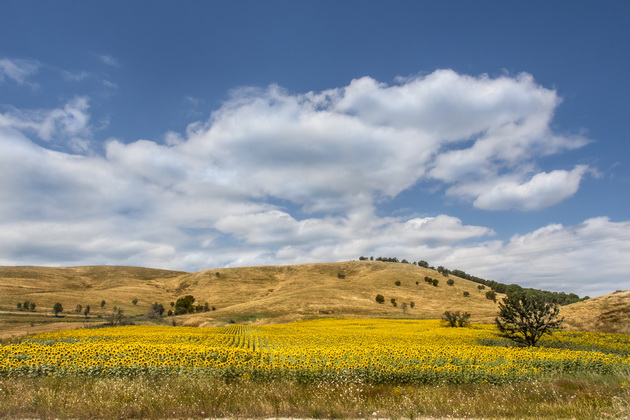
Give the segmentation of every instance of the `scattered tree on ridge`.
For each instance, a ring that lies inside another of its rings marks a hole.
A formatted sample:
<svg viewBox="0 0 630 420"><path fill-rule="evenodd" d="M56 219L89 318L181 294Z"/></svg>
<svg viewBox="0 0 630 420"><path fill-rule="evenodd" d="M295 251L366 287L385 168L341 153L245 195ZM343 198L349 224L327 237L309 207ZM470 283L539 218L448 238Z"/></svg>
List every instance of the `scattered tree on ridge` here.
<svg viewBox="0 0 630 420"><path fill-rule="evenodd" d="M377 294L375 299L377 303L382 304L384 303L385 299L383 295L379 294Z"/></svg>
<svg viewBox="0 0 630 420"><path fill-rule="evenodd" d="M60 313L63 311L63 307L61 303L55 303L53 306L53 312L55 317L57 317L59 313Z"/></svg>

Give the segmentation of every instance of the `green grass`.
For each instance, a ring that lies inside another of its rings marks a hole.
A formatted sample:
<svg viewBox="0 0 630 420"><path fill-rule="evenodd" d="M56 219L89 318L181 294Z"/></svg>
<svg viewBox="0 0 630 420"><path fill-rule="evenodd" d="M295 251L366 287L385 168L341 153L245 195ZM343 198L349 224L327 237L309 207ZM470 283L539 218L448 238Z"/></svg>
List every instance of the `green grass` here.
<svg viewBox="0 0 630 420"><path fill-rule="evenodd" d="M168 378L137 377L132 379L63 377L39 378L6 378L0 380L0 418L179 418L237 417L256 418L281 417L316 418L418 418L425 417L559 419L627 418L630 414L630 390L627 377L603 377L563 378L552 381L499 386L483 385L449 386L389 386L337 383L302 384L291 382L260 383L248 381L228 383L208 378L193 378L185 376L176 376Z"/></svg>

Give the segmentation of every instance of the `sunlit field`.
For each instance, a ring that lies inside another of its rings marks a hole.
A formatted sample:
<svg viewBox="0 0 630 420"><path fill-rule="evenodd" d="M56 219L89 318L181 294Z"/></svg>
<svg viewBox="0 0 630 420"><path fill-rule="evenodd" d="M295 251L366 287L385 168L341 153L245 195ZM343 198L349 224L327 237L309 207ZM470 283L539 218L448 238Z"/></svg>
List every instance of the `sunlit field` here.
<svg viewBox="0 0 630 420"><path fill-rule="evenodd" d="M630 417L630 335L560 332L543 341L541 348L518 348L496 336L493 325L480 325L469 328L447 328L438 320L341 320L323 319L289 324L261 326L233 325L221 328L163 327L139 326L70 330L34 335L0 345L0 417L5 418L185 418L230 417L266 418L273 417L326 418L416 418L420 417L574 419Z"/></svg>
<svg viewBox="0 0 630 420"><path fill-rule="evenodd" d="M36 335L0 347L0 377L39 376L57 376L128 377L142 375L188 375L212 377L227 381L252 381L289 380L304 383L326 382L330 383L407 384L502 384L536 380L557 375L597 374L602 375L628 374L630 370L630 336L621 334L559 332L548 338L537 348L519 348L498 339L493 326L475 326L471 328L446 328L439 320L339 320L324 319L289 324L262 326L235 325L220 328L157 327L143 326L71 330Z"/></svg>

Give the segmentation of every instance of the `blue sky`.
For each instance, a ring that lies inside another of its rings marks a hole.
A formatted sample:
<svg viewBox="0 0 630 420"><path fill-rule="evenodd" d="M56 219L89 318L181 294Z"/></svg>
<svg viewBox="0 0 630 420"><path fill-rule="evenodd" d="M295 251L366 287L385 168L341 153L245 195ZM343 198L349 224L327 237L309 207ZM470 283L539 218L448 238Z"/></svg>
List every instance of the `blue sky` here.
<svg viewBox="0 0 630 420"><path fill-rule="evenodd" d="M193 271L216 267L342 261L365 255L423 260L501 282L595 296L630 287L629 146L627 123L630 116L629 6L624 2L386 1L1 1L0 9L0 265L60 265L121 264Z"/></svg>

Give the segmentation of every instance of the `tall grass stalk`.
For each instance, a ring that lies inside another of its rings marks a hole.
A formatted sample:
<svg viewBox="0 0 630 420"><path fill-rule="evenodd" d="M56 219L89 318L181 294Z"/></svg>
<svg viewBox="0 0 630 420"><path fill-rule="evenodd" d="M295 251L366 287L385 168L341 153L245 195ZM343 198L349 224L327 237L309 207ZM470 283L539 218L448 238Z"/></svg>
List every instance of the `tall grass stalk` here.
<svg viewBox="0 0 630 420"><path fill-rule="evenodd" d="M477 418L550 418L557 419L630 418L630 377L598 377L564 378L546 381L497 386L488 385L394 386L356 384L301 384L290 382L259 383L245 380L227 383L215 379L175 376L171 378L160 377L108 378L56 377L10 378L0 379L0 418L194 418L223 417L258 418L281 417L318 418L409 418L436 417Z"/></svg>

